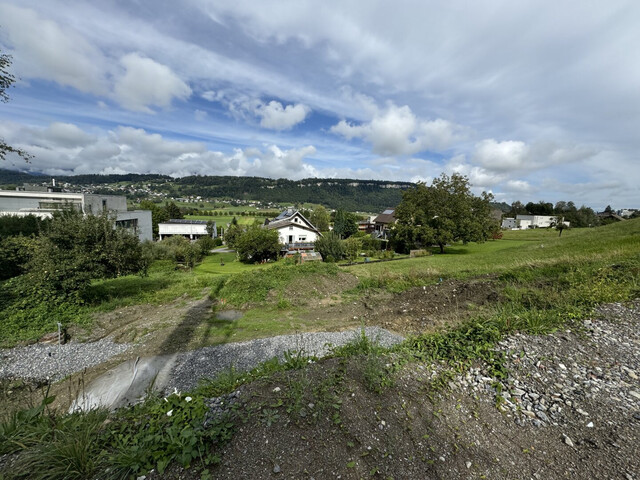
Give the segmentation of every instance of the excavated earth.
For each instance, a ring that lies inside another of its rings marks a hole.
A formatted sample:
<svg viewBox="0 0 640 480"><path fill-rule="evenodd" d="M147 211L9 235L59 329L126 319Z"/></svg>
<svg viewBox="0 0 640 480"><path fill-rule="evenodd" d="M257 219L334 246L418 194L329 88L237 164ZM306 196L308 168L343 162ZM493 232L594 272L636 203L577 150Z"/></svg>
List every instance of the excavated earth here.
<svg viewBox="0 0 640 480"><path fill-rule="evenodd" d="M360 358L343 363L338 359L327 360L302 371L291 372L241 388L233 397L214 401L218 406L230 401L244 406L238 429L231 442L220 449L221 464L209 470L213 478L228 479L286 478L291 479L368 478L433 479L639 479L640 473L640 300L627 305L615 304L602 306L575 331L565 330L547 336L511 335L496 347L506 354L507 379L492 379L482 364L451 375L448 381L435 388L433 381L441 375L444 366L409 363L396 372L394 384L378 394L366 386L366 359ZM312 385L330 385L337 377L346 381L328 406ZM199 478L195 471L175 467L161 478ZM301 408L286 408L294 397ZM146 478L160 478L153 472Z"/></svg>

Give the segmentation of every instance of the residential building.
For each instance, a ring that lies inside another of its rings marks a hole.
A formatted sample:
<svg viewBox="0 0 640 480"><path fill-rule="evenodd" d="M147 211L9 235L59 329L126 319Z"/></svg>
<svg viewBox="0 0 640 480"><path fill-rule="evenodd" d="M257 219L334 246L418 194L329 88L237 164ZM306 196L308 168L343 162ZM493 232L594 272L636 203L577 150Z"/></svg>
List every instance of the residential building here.
<svg viewBox="0 0 640 480"><path fill-rule="evenodd" d="M304 250L312 250L317 239L323 235L297 210L291 209L287 209L271 221L265 220L264 228L277 230L282 244L287 251Z"/></svg>
<svg viewBox="0 0 640 480"><path fill-rule="evenodd" d="M501 228L505 229L518 230L523 230L531 228L546 228L556 226L560 220L558 216L530 215L517 215L516 218L506 218L502 220ZM570 222L562 220L562 223L568 227Z"/></svg>
<svg viewBox="0 0 640 480"><path fill-rule="evenodd" d="M182 236L191 240L196 240L201 237L210 236L214 239L217 235L216 222L212 221L212 231L211 235L207 229L208 221L202 220L172 219L158 224L159 234L159 240L173 236Z"/></svg>
<svg viewBox="0 0 640 480"><path fill-rule="evenodd" d="M129 229L137 234L141 241L153 239L151 212L146 210L140 210L128 211L126 197L122 196L90 194L80 193L61 192L55 187L45 191L0 191L0 215L12 215L23 216L32 215L42 218L50 218L56 211L73 210L86 214L99 214L105 210L115 216L115 226Z"/></svg>
<svg viewBox="0 0 640 480"><path fill-rule="evenodd" d="M374 232L378 238L388 238L389 232L391 228L397 221L395 217L395 208L390 208L383 211L382 213L375 217L373 221L375 225Z"/></svg>

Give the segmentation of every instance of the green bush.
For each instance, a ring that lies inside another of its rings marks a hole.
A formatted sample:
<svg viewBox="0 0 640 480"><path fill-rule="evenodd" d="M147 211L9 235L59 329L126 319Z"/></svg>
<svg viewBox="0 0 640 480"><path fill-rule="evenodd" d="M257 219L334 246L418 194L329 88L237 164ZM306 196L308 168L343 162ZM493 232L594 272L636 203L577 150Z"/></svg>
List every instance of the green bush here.
<svg viewBox="0 0 640 480"><path fill-rule="evenodd" d="M332 232L317 239L315 243L315 250L321 254L325 262L339 261L344 257L345 251L344 243L336 233Z"/></svg>

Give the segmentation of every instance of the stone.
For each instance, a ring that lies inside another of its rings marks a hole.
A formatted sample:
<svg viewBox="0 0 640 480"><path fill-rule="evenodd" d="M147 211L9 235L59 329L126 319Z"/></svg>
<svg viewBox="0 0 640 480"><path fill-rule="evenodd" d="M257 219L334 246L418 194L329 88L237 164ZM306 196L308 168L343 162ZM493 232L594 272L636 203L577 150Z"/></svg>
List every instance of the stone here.
<svg viewBox="0 0 640 480"><path fill-rule="evenodd" d="M574 445L572 441L569 436L564 435L564 443L571 447L574 447Z"/></svg>
<svg viewBox="0 0 640 480"><path fill-rule="evenodd" d="M466 461L465 464L467 469L468 469L472 466L472 462L470 461Z"/></svg>

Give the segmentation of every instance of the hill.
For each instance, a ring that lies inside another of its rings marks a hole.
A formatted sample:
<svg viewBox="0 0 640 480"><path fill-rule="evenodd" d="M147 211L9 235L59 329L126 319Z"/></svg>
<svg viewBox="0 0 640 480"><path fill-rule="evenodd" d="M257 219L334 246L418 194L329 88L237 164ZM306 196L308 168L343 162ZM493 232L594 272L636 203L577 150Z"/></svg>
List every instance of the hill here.
<svg viewBox="0 0 640 480"><path fill-rule="evenodd" d="M125 174L123 175L96 175L56 176L57 183L67 183L71 186L80 187L94 186L98 191L105 192L104 187L117 184L120 188L124 184L132 185L144 183L151 192L161 192L173 197L200 196L204 198L222 198L291 204L318 203L334 209L341 208L350 211L377 212L400 203L402 196L402 191L413 186L411 182L399 182L345 179L305 179L296 181L284 179L273 179L257 177L211 176L192 176L175 179L164 175L146 174ZM40 183L51 178L31 174L0 169L0 185L13 186L25 183Z"/></svg>

